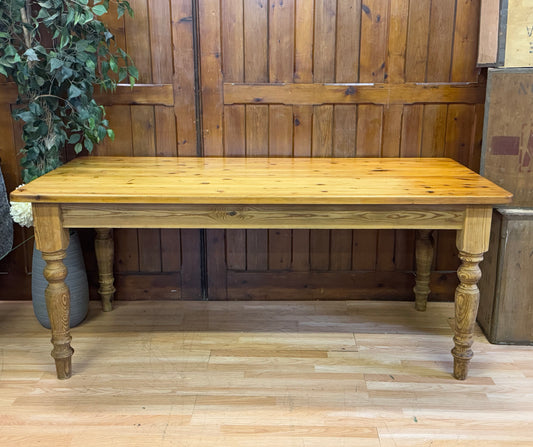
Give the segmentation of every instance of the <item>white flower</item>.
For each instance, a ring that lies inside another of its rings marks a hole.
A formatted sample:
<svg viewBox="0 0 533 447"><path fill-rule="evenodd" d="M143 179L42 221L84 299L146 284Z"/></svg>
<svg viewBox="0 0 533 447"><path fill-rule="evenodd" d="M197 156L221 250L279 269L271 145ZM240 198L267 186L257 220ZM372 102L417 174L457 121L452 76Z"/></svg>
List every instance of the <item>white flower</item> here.
<svg viewBox="0 0 533 447"><path fill-rule="evenodd" d="M22 226L29 227L33 226L33 221L32 206L30 202L11 202L10 211L11 216L14 222ZM20 185L17 189L19 188L25 185Z"/></svg>

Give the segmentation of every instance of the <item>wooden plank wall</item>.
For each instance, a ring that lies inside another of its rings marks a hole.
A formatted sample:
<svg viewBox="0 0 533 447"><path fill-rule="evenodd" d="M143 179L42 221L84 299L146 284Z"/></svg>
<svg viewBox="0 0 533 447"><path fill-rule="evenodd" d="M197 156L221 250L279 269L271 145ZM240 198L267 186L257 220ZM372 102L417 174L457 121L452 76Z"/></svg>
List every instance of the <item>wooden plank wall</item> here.
<svg viewBox="0 0 533 447"><path fill-rule="evenodd" d="M304 0L206 0L199 3L200 69L205 156L357 157L362 156L381 157L450 156L475 169L479 166L484 90L484 81L476 67L479 2L447 0L322 0L313 2ZM414 235L408 231L247 230L208 231L207 246L209 297L213 299L346 298L404 298L411 295ZM442 232L438 235L435 267L442 273L434 274L436 296L450 297L455 281L456 261L453 232Z"/></svg>
<svg viewBox="0 0 533 447"><path fill-rule="evenodd" d="M129 155L276 156L356 157L361 156L450 156L477 170L479 166L485 79L476 66L480 0L160 0L132 0L135 17L109 21L118 43L132 55L140 72L140 85L131 90L123 86L113 95L101 96L117 139L97 147L97 154ZM408 231L246 230L209 230L121 230L115 232L118 298L196 299L207 293L210 299L410 298L413 279L414 234ZM441 232L437 237L434 280L434 299L451 299L457 265L453 232ZM0 95L0 132L8 137L0 140L1 166L9 171L8 188L17 186L16 153L18 142L8 111L8 94ZM22 254L15 261L2 261L0 270L8 269L12 285L26 274ZM91 233L84 236L89 270L94 271L94 257L90 247Z"/></svg>

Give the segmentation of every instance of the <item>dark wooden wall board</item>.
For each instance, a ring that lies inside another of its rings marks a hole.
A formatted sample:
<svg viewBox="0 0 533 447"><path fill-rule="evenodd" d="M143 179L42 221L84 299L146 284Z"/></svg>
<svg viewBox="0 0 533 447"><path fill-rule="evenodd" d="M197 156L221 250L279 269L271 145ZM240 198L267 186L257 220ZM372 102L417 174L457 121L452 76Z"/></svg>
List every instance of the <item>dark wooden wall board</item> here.
<svg viewBox="0 0 533 447"><path fill-rule="evenodd" d="M490 247L481 266L483 274L479 284L481 295L478 317L478 322L490 342L500 344L518 344L533 345L533 297L531 293L533 289L533 210L515 209L499 209L494 212L491 234Z"/></svg>
<svg viewBox="0 0 533 447"><path fill-rule="evenodd" d="M488 74L487 95L486 99L481 164L481 173L485 176L514 194L513 202L509 207L533 207L533 69L509 69L489 69Z"/></svg>

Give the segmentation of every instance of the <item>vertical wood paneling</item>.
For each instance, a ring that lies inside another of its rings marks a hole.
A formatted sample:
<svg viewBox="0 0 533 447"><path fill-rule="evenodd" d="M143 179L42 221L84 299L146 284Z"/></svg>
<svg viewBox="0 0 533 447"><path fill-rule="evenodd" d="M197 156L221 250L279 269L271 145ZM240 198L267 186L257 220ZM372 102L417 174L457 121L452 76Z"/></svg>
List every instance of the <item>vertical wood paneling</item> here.
<svg viewBox="0 0 533 447"><path fill-rule="evenodd" d="M223 1L221 4L221 35L223 56L222 61L222 70L225 82L244 82L244 56L243 51L244 47L243 4L241 1Z"/></svg>
<svg viewBox="0 0 533 447"><path fill-rule="evenodd" d="M315 2L304 0L296 0L295 7L295 66L294 83L313 83L313 67L315 7ZM293 133L293 153L295 157L308 157L312 155L313 133L313 106L295 106L293 110L294 122ZM310 230L293 230L292 235L292 270L297 271L310 271Z"/></svg>
<svg viewBox="0 0 533 447"><path fill-rule="evenodd" d="M173 76L174 104L174 111L176 122L176 129L177 153L181 156L196 156L198 151L197 144L195 90L195 59L193 38L194 34L192 2L188 0L171 0L172 40L174 72Z"/></svg>
<svg viewBox="0 0 533 447"><path fill-rule="evenodd" d="M150 46L152 58L152 79L154 83L173 84L173 68L172 47L168 44L171 33L171 24L169 19L171 16L170 5L168 1L150 3ZM176 125L174 111L172 107L154 106L155 126L155 143L157 156L178 156L178 146L176 142ZM161 272L176 272L180 270L181 248L180 231L176 229L165 229L159 231L161 256Z"/></svg>
<svg viewBox="0 0 533 447"><path fill-rule="evenodd" d="M225 132L224 130L225 148L225 156L244 156L246 148L245 139L245 105L225 106L224 120ZM228 269L243 270L246 268L246 230L226 230L226 256Z"/></svg>
<svg viewBox="0 0 533 447"><path fill-rule="evenodd" d="M295 67L294 82L311 83L313 79L313 67L314 13L314 2L307 0L296 0L295 7Z"/></svg>
<svg viewBox="0 0 533 447"><path fill-rule="evenodd" d="M245 68L244 75L246 82L268 82L268 33L267 29L268 19L268 0L248 0L244 2L244 48Z"/></svg>
<svg viewBox="0 0 533 447"><path fill-rule="evenodd" d="M418 0L415 2L411 2L409 10L407 47L406 52L406 81L411 82L423 82L426 76L428 37L431 0Z"/></svg>
<svg viewBox="0 0 533 447"><path fill-rule="evenodd" d="M293 80L294 60L294 12L295 0L270 0L269 4L270 8L269 23L269 79L271 83L284 82L289 82Z"/></svg>
<svg viewBox="0 0 533 447"><path fill-rule="evenodd" d="M357 82L359 77L358 69L361 26L361 2L356 0L337 1L337 15L335 55L336 53L335 74L335 82ZM332 157L354 157L356 150L357 118L357 109L355 105L335 105L333 120L333 144ZM352 263L352 253L353 231L347 230L335 230L330 232L330 269L335 271L350 270Z"/></svg>
<svg viewBox="0 0 533 447"><path fill-rule="evenodd" d="M222 70L225 82L244 82L244 14L243 3L239 1L223 1L221 5L221 11L222 55ZM245 133L245 105L240 105L224 106L224 155L229 157L240 156L245 156L246 152ZM246 266L246 230L226 230L226 258L227 268L231 270L244 270Z"/></svg>
<svg viewBox="0 0 533 447"><path fill-rule="evenodd" d="M295 0L272 0L268 3L270 7L269 16L269 79L271 83L282 82L289 82L293 81L294 65L294 36ZM269 109L269 156L293 156L293 115L291 106L271 105ZM268 234L269 254L269 269L288 269L291 264L292 243L291 238L291 230L269 230Z"/></svg>
<svg viewBox="0 0 533 447"><path fill-rule="evenodd" d="M196 156L199 149L197 145L195 87L195 78L194 29L193 5L191 0L170 0L171 12L170 16L172 25L171 44L173 51L172 59L174 70L173 76L174 104L174 114L176 122L176 145L178 156ZM201 270L201 238L199 230L180 230L180 239L181 295L183 299L198 299L202 297Z"/></svg>
<svg viewBox="0 0 533 447"><path fill-rule="evenodd" d="M150 3L150 12L149 16L150 24L150 47L152 63L152 81L156 84L172 84L173 80L173 72L172 47L169 43L169 36L171 36L170 9L170 3L166 1ZM176 133L176 126L173 108L162 106L154 106L155 126L155 135L156 155L161 156L177 156Z"/></svg>
<svg viewBox="0 0 533 447"><path fill-rule="evenodd" d="M387 46L388 22L389 0L365 0L362 5L361 24L361 40L360 55L359 78L359 82L372 82L379 83L384 81L386 72Z"/></svg>
<svg viewBox="0 0 533 447"><path fill-rule="evenodd" d="M106 107L106 116L115 134L115 140L106 139L94 148L94 155L117 155L132 156L132 127L130 111L130 106L122 105L113 105ZM116 43L120 48L126 48L125 18L117 19L116 8L116 4L110 3L110 13L102 17L113 35Z"/></svg>
<svg viewBox="0 0 533 447"><path fill-rule="evenodd" d="M402 128L404 113L404 105L393 105L391 106L384 107L383 114L383 132L382 151L381 155L384 157L400 157L400 146L402 142Z"/></svg>
<svg viewBox="0 0 533 447"><path fill-rule="evenodd" d="M420 151L422 132L423 106L424 105L419 104L415 105L410 105L404 106L402 132L402 136L400 154L403 157L420 157Z"/></svg>
<svg viewBox="0 0 533 447"><path fill-rule="evenodd" d="M150 35L150 24L147 0L134 0L130 3L135 12L135 18L126 16L127 51L135 61L139 71L139 82L149 84L153 83L152 70L152 52L150 46L150 39L145 38ZM133 156L156 156L156 151L154 106L132 106L131 111L132 129ZM159 230L141 229L137 231L139 255L139 270L147 272L161 272L161 244Z"/></svg>
<svg viewBox="0 0 533 447"><path fill-rule="evenodd" d="M397 83L401 83L405 81L406 74L405 71L407 46L406 41L407 41L409 18L409 0L391 0L390 7L390 18L388 44L388 53L387 72L386 81Z"/></svg>
<svg viewBox="0 0 533 447"><path fill-rule="evenodd" d="M200 83L202 98L203 153L207 156L223 156L223 103L222 98L223 90L222 86L221 55L220 0L202 0L199 10L199 24L201 31L198 36L200 51Z"/></svg>
<svg viewBox="0 0 533 447"><path fill-rule="evenodd" d="M288 106L274 105L269 106L269 156L273 157L288 156L292 156L292 140L293 124L292 107ZM269 269L289 269L291 262L291 230L268 230L269 258Z"/></svg>
<svg viewBox="0 0 533 447"><path fill-rule="evenodd" d="M473 132L475 121L475 106L459 104L453 104L448 106L448 111L446 137L445 156L452 158L468 166L470 161L470 150L472 142Z"/></svg>
<svg viewBox="0 0 533 447"><path fill-rule="evenodd" d="M331 157L333 154L333 105L325 105L323 106L315 106L313 116L313 128L312 151L312 157Z"/></svg>
<svg viewBox="0 0 533 447"><path fill-rule="evenodd" d="M424 111L422 135L421 155L425 157L443 157L445 153L445 146L447 123L447 111L448 107L444 105L429 104L424 106Z"/></svg>
<svg viewBox="0 0 533 447"><path fill-rule="evenodd" d="M334 105L333 130L333 147L332 156L344 158L345 157L354 157L356 149L357 116L356 106L346 105Z"/></svg>
<svg viewBox="0 0 533 447"><path fill-rule="evenodd" d="M427 61L427 74L426 78L428 82L448 82L450 79L452 50L456 0L441 0L432 2L431 7L429 33L429 39Z"/></svg>
<svg viewBox="0 0 533 447"><path fill-rule="evenodd" d="M451 76L451 81L458 82L477 81L479 70L476 66L477 60L477 52L479 32L480 0L457 0L455 19L455 26L453 44L453 52Z"/></svg>
<svg viewBox="0 0 533 447"><path fill-rule="evenodd" d="M417 52L412 50L419 48L412 43L424 40L420 36L424 30L417 30L418 37L416 37L412 19L413 14L420 6L419 1L413 9L413 3L406 0L391 0L389 14L389 28L387 57L385 81L393 84L402 83L409 79L413 67L410 60ZM414 152L419 146L419 141L414 141L415 130L409 128L419 124L417 120L411 120L412 116L408 111L408 106L394 105L383 107L383 124L381 156L386 157L405 156L406 148ZM398 247L404 246L410 237L409 231L380 230L377 233L377 244L376 267L377 271L393 271L397 269ZM425 53L419 60L425 61ZM417 64L426 67L417 60Z"/></svg>
<svg viewBox="0 0 533 447"><path fill-rule="evenodd" d="M336 32L335 58L336 82L358 82L358 76L361 15L361 2L358 0L337 1Z"/></svg>
<svg viewBox="0 0 533 447"><path fill-rule="evenodd" d="M244 2L244 78L246 82L268 82L269 75L268 66L268 19L269 13L268 0L251 0ZM269 150L269 105L247 105L245 110L246 118L246 157L268 156ZM246 230L246 269L250 271L266 271L268 267L268 230Z"/></svg>
<svg viewBox="0 0 533 447"><path fill-rule="evenodd" d="M387 61L388 28L389 0L369 0L362 3L361 18L361 42L360 53L359 82L383 83L387 76ZM357 130L356 155L360 157L379 157L381 153L383 122L383 106L360 105L357 112ZM364 231L358 230L353 232L353 267L357 270L375 270L377 258L378 232L374 230Z"/></svg>
<svg viewBox="0 0 533 447"><path fill-rule="evenodd" d="M223 118L222 58L221 7L219 0L206 0L198 4L198 18L200 30L198 37L199 43L200 86L201 90L202 109L203 155L208 156L220 156L224 155ZM207 268L207 282L209 294L212 299L227 299L226 276L227 265L226 260L225 230L207 230L206 234Z"/></svg>
<svg viewBox="0 0 533 447"><path fill-rule="evenodd" d="M341 83L468 82L479 81L475 64L478 34L479 0L164 0L156 2L133 0L135 19L106 17L119 45L133 55L143 83L174 84L174 107L115 105L107 107L108 118L117 138L95 148L95 154L133 155L282 156L385 156L451 156L476 169L479 165L483 105L447 104L350 105L326 104L320 106L265 104L223 106L223 82L252 83ZM323 272L353 270L402 273L413 269L413 231L349 231L267 230L227 231L207 231L207 278L211 299L227 299L227 272L253 273L255 278L268 278L269 271L284 271L290 284L295 275L319 275ZM201 285L200 232L196 230L135 231L116 231L116 263L122 279L137 273L181 272L183 298L199 298ZM453 231L437 235L436 268L451 271L457 264ZM200 87L201 122L196 122L195 64ZM197 127L202 130L202 138L197 139Z"/></svg>
<svg viewBox="0 0 533 447"><path fill-rule="evenodd" d="M337 2L332 0L324 0L315 3L314 30L315 28L314 42L313 71L315 83L335 82L336 64L335 53L336 41L336 14ZM334 105L322 105L313 107L312 157L330 157L333 153L333 129ZM310 230L310 269L318 271L328 270L330 263L330 230Z"/></svg>
<svg viewBox="0 0 533 447"><path fill-rule="evenodd" d="M335 27L336 23L336 0L322 0L315 3L315 18L314 55L313 59L314 65L314 82L333 82L335 77L335 47L336 31Z"/></svg>

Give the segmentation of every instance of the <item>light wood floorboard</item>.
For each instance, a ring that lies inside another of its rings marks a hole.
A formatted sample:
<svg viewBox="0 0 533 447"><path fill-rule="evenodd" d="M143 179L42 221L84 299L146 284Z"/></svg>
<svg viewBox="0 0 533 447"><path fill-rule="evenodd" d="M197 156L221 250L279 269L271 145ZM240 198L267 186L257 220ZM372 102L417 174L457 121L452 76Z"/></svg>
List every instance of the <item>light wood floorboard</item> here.
<svg viewBox="0 0 533 447"><path fill-rule="evenodd" d="M265 446L312 447L319 446L420 447L467 446L496 447L533 446L533 346L492 346L477 329L469 378L464 383L451 378L453 303L429 303L427 312L416 312L409 302L117 302L114 312L102 313L97 302L92 302L88 319L73 331L73 378L58 382L50 352L49 332L36 323L30 302L0 302L0 446L119 446L184 447Z"/></svg>

